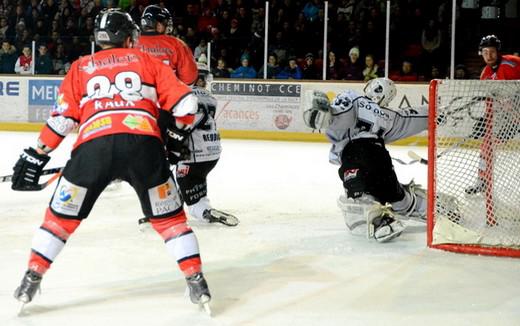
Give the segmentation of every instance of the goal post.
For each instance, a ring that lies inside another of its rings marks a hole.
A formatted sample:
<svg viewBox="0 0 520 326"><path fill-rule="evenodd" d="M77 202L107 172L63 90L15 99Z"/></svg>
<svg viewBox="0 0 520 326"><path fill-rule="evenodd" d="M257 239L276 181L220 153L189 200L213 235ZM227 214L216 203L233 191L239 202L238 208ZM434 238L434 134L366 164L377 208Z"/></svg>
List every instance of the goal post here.
<svg viewBox="0 0 520 326"><path fill-rule="evenodd" d="M457 252L488 255L520 257L520 81L440 80L431 80L429 92L428 172L428 211L427 242L429 247Z"/></svg>

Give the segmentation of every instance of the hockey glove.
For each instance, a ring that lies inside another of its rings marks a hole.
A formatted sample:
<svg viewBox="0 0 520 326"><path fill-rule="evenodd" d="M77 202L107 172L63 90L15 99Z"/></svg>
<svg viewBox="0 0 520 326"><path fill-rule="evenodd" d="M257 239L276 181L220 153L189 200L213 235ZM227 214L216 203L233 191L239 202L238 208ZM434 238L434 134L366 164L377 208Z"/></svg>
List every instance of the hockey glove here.
<svg viewBox="0 0 520 326"><path fill-rule="evenodd" d="M43 169L50 159L48 155L37 153L34 148L28 148L23 151L13 169L14 171L12 179L12 185L11 187L13 190L26 191L42 190L38 183L43 170Z"/></svg>
<svg viewBox="0 0 520 326"><path fill-rule="evenodd" d="M168 160L171 165L174 165L181 161L189 159L191 152L189 148L188 143L189 132L173 127L167 129L166 136L166 145Z"/></svg>

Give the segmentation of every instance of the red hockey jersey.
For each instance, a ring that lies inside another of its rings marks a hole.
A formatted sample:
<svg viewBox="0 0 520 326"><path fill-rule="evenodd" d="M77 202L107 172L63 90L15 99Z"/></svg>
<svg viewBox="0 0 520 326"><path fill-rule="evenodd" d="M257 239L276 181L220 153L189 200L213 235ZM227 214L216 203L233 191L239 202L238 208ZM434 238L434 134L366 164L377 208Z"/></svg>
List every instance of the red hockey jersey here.
<svg viewBox="0 0 520 326"><path fill-rule="evenodd" d="M149 135L161 138L157 120L160 109L170 110L191 92L190 88L178 80L170 68L151 56L134 48L114 48L100 51L90 56L84 56L73 63L70 70L65 77L60 87L56 103L46 124L40 134L40 142L52 148L56 148L62 140L74 127L79 126L79 134L74 147L95 138L107 135L123 133Z"/></svg>
<svg viewBox="0 0 520 326"><path fill-rule="evenodd" d="M520 80L520 57L512 55L502 55L501 60L498 66L495 70L488 66L485 67L482 72L480 78L482 80Z"/></svg>
<svg viewBox="0 0 520 326"><path fill-rule="evenodd" d="M168 35L158 34L142 34L135 46L142 51L154 56L168 65L173 69L179 79L185 83L190 85L196 82L198 74L197 66L191 50L182 40Z"/></svg>

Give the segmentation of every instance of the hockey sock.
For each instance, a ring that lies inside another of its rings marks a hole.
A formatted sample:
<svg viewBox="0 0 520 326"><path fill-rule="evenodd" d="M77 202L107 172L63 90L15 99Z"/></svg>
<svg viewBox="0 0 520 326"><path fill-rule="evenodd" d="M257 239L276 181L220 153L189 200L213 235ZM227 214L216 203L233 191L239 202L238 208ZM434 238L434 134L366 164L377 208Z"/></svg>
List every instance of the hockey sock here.
<svg viewBox="0 0 520 326"><path fill-rule="evenodd" d="M41 275L42 275L49 269L51 264L61 251L70 235L74 232L81 222L81 220L66 219L60 218L54 215L49 208L47 208L44 221L40 227L35 233L33 237L29 262L29 269L34 271Z"/></svg>
<svg viewBox="0 0 520 326"><path fill-rule="evenodd" d="M152 226L161 236L164 240L168 252L177 262L181 271L187 276L193 275L195 273L201 272L201 262L197 238L191 228L186 223L186 217L183 211L174 217L162 219L150 219Z"/></svg>

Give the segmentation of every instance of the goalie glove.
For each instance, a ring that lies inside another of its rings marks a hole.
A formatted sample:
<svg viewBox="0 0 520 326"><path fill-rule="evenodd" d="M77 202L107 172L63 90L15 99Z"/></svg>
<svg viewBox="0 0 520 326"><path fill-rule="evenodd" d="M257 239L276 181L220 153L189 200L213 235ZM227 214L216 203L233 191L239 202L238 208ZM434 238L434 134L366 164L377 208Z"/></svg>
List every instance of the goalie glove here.
<svg viewBox="0 0 520 326"><path fill-rule="evenodd" d="M43 169L50 159L48 155L44 154L40 154L33 148L26 148L20 156L13 169L14 173L13 174L11 188L14 190L25 191L42 190L38 182L42 174Z"/></svg>
<svg viewBox="0 0 520 326"><path fill-rule="evenodd" d="M303 113L303 117L305 124L309 127L313 129L323 129L327 128L330 123L330 112L329 114L330 106L329 99L325 93L317 90L313 90L306 93L306 100L308 107L310 104L310 108L306 109Z"/></svg>

